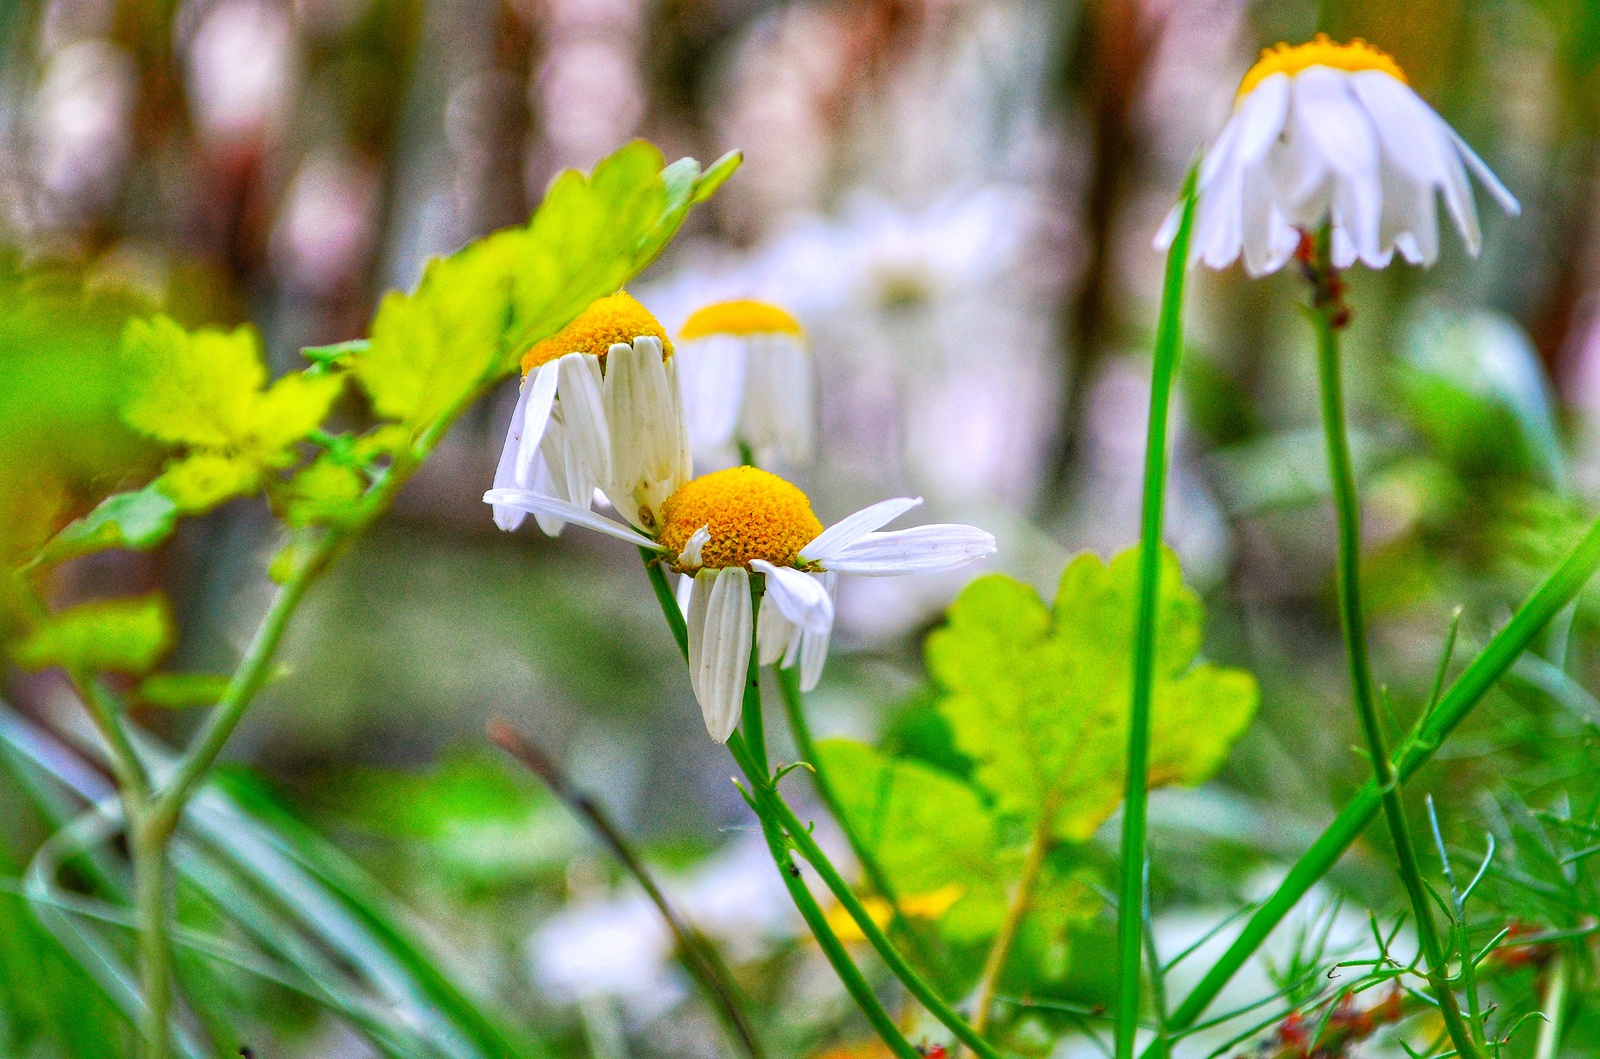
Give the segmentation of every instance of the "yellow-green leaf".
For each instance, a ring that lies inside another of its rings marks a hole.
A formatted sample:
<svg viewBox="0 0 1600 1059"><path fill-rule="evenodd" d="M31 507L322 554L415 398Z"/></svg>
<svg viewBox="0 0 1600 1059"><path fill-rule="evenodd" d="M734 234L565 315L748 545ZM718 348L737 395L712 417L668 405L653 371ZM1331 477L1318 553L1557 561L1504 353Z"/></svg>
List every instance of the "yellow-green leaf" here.
<svg viewBox="0 0 1600 1059"><path fill-rule="evenodd" d="M157 593L141 597L103 601L66 608L39 621L15 649L16 661L29 668L57 665L73 670L142 673L154 667L173 644L173 624L167 600Z"/></svg>
<svg viewBox="0 0 1600 1059"><path fill-rule="evenodd" d="M171 444L217 449L237 446L255 425L255 401L266 376L254 330L243 326L229 333L207 328L191 333L164 315L130 322L124 334L123 355L128 377L122 416L131 427L153 438Z"/></svg>
<svg viewBox="0 0 1600 1059"><path fill-rule="evenodd" d="M141 703L167 709L184 709L211 706L218 702L229 685L230 679L224 675L197 673L159 673L147 677L139 683L134 696Z"/></svg>
<svg viewBox="0 0 1600 1059"><path fill-rule="evenodd" d="M339 375L313 375L297 372L281 377L255 402L250 442L266 463L277 467L293 461L294 453L289 447L306 437L322 423L343 387L343 378Z"/></svg>
<svg viewBox="0 0 1600 1059"><path fill-rule="evenodd" d="M293 527L316 524L342 524L355 517L367 483L357 470L325 454L299 472L289 483L286 519Z"/></svg>
<svg viewBox="0 0 1600 1059"><path fill-rule="evenodd" d="M172 462L152 486L171 498L179 511L185 514L201 514L232 498L253 492L260 485L262 465L250 456L224 455L202 451Z"/></svg>
<svg viewBox="0 0 1600 1059"><path fill-rule="evenodd" d="M177 504L165 493L152 485L139 490L114 494L103 501L88 514L65 527L40 550L35 562L50 563L108 548L123 547L139 550L150 549L167 538L174 528L178 513Z"/></svg>
<svg viewBox="0 0 1600 1059"><path fill-rule="evenodd" d="M1000 574L974 580L950 608L947 625L928 637L928 667L944 691L939 707L950 723L959 749L977 762L975 779L994 795L1000 810L1034 821L1046 813L1060 838L1082 842L1115 810L1121 796L1131 691L1130 662L1137 582L1137 553L1129 549L1107 565L1091 553L1077 556L1064 571L1053 610L1029 587ZM1260 696L1254 678L1242 671L1195 663L1202 636L1203 609L1196 595L1183 585L1176 558L1166 552L1162 562L1150 773L1152 785L1202 782L1218 769L1254 714Z"/></svg>

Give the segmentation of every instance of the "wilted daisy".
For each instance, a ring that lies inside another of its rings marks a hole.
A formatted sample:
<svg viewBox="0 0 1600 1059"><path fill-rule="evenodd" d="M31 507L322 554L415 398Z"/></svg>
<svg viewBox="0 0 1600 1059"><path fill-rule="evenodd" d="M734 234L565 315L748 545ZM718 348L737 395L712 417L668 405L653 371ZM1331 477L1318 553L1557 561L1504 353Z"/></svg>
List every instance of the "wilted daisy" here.
<svg viewBox="0 0 1600 1059"><path fill-rule="evenodd" d="M562 499L572 506L587 510L597 486L627 522L646 531L658 528L662 502L693 474L673 346L658 321L632 297L620 291L596 300L558 333L534 345L522 359L523 381L494 480L495 489L522 489ZM493 518L502 529L515 530L524 518L524 508L496 503ZM552 535L561 532L565 519L536 512L541 529Z"/></svg>
<svg viewBox="0 0 1600 1059"><path fill-rule="evenodd" d="M738 725L754 635L759 624L760 662L802 666L802 687L813 687L820 675L834 619L833 582L838 574L886 575L943 572L994 552L995 540L989 533L966 525L930 525L885 532L881 528L922 501L904 497L871 505L824 530L803 491L771 473L742 465L689 480L666 500L659 532L650 537L607 517L555 497L524 489L492 489L485 501L588 527L661 554L670 567L693 578L687 610L690 679L712 738L724 743ZM764 574L765 594L758 621L751 599L750 574Z"/></svg>
<svg viewBox="0 0 1600 1059"><path fill-rule="evenodd" d="M1470 254L1477 255L1481 240L1469 169L1509 215L1519 213L1519 204L1472 149L1409 85L1394 58L1360 40L1341 45L1321 34L1310 43L1266 49L1241 82L1232 117L1200 166L1191 258L1221 270L1242 256L1249 274L1257 277L1280 269L1296 251L1303 235L1330 224L1332 263L1342 269L1359 260L1373 269L1387 266L1396 250L1411 264L1432 265L1439 253L1439 237L1435 193L1440 195ZM1156 241L1166 248L1176 232L1178 211L1173 210Z"/></svg>
<svg viewBox="0 0 1600 1059"><path fill-rule="evenodd" d="M774 304L752 300L731 300L707 306L691 314L680 331L678 353L682 375L685 410L695 451L725 449L737 442L763 456L776 451L793 464L810 459L814 441L815 398L811 357L804 329L788 311Z"/></svg>

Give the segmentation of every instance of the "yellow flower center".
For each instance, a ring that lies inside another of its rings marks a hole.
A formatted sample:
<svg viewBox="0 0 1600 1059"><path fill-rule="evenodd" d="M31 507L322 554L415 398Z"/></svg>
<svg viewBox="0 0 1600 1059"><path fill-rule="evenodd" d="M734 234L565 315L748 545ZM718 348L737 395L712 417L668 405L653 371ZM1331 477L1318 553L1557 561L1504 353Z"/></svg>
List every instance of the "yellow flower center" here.
<svg viewBox="0 0 1600 1059"><path fill-rule="evenodd" d="M692 314L681 328L680 340L686 341L718 334L784 333L802 337L805 331L794 316L779 306L765 302L745 299L721 302L701 308Z"/></svg>
<svg viewBox="0 0 1600 1059"><path fill-rule="evenodd" d="M746 565L760 558L779 566L797 566L799 550L816 538L823 530L803 492L777 476L753 467L739 466L701 476L681 486L663 505L663 523L659 541L677 555L696 531L707 526L710 538L701 549L701 564L712 569Z"/></svg>
<svg viewBox="0 0 1600 1059"><path fill-rule="evenodd" d="M522 357L521 368L524 375L545 363L574 352L592 354L603 359L612 344L629 343L639 336L653 336L662 340L664 356L672 356L673 346L664 328L646 308L625 292L620 290L594 301L561 330L531 347Z"/></svg>
<svg viewBox="0 0 1600 1059"><path fill-rule="evenodd" d="M1375 70L1389 75L1406 84L1408 79L1393 57L1358 38L1347 44L1339 44L1320 32L1312 41L1293 47L1284 42L1263 50L1259 60L1243 77L1236 99L1242 99L1268 77L1278 73L1293 76L1313 66L1324 66L1348 72Z"/></svg>

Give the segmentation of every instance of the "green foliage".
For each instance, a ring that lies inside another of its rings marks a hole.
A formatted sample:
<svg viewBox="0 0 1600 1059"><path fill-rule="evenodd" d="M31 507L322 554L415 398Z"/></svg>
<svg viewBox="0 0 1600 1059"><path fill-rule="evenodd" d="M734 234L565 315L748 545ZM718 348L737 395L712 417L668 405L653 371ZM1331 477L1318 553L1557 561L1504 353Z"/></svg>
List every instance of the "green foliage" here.
<svg viewBox="0 0 1600 1059"><path fill-rule="evenodd" d="M153 484L134 491L114 494L104 500L86 516L71 523L47 543L35 559L35 563L54 563L79 555L114 547L146 551L166 539L175 526L179 511L177 503L162 489Z"/></svg>
<svg viewBox="0 0 1600 1059"><path fill-rule="evenodd" d="M112 671L138 674L152 669L172 645L174 633L170 609L163 595L151 594L143 597L102 601L80 605L57 612L36 623L25 638L15 647L15 659L22 665L35 668L58 665L74 671Z"/></svg>
<svg viewBox="0 0 1600 1059"><path fill-rule="evenodd" d="M228 677L216 674L194 673L158 673L141 680L134 697L141 703L167 709L185 709L214 705L222 696L231 682Z"/></svg>
<svg viewBox="0 0 1600 1059"><path fill-rule="evenodd" d="M1107 565L1090 553L1078 556L1064 570L1054 607L1049 609L1030 587L999 574L974 580L951 607L947 625L930 636L927 646L928 669L947 692L939 706L954 728L957 747L977 762L976 781L993 794L1001 811L1032 821L1046 816L1060 839L1083 842L1112 814L1120 798L1131 686L1130 658L1137 587L1137 556L1131 549ZM1167 553L1162 570L1151 749L1151 785L1200 783L1214 773L1255 712L1260 697L1254 678L1242 671L1194 663L1201 643L1203 612L1196 594L1182 586L1177 560Z"/></svg>

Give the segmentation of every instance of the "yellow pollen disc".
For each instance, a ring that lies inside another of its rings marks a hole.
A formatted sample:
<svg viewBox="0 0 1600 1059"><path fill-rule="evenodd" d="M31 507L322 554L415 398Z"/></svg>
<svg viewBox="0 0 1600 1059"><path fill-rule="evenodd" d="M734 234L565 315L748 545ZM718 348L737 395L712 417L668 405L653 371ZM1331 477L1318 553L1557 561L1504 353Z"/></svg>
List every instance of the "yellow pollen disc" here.
<svg viewBox="0 0 1600 1059"><path fill-rule="evenodd" d="M708 527L710 539L701 550L702 564L710 569L746 565L758 558L780 566L797 566L799 550L816 538L823 530L803 492L777 476L754 467L739 466L701 476L681 486L663 505L663 525L658 540L675 555L681 551L698 528Z"/></svg>
<svg viewBox="0 0 1600 1059"><path fill-rule="evenodd" d="M595 300L568 324L555 334L537 343L524 354L520 365L524 375L543 364L573 352L592 354L602 359L614 343L630 343L639 336L654 336L662 341L665 356L672 356L673 346L664 328L648 310L630 295L621 290Z"/></svg>
<svg viewBox="0 0 1600 1059"><path fill-rule="evenodd" d="M694 312L680 330L680 340L686 341L718 334L784 333L799 337L804 335L804 330L794 316L779 306L765 302L745 299L721 302L704 307Z"/></svg>
<svg viewBox="0 0 1600 1059"><path fill-rule="evenodd" d="M1393 57L1358 38L1347 44L1339 44L1320 32L1312 41L1296 46L1281 43L1263 50L1259 60L1243 77L1236 99L1242 99L1268 77L1278 73L1293 76L1313 66L1324 66L1348 72L1375 70L1389 75L1406 84L1408 79Z"/></svg>

